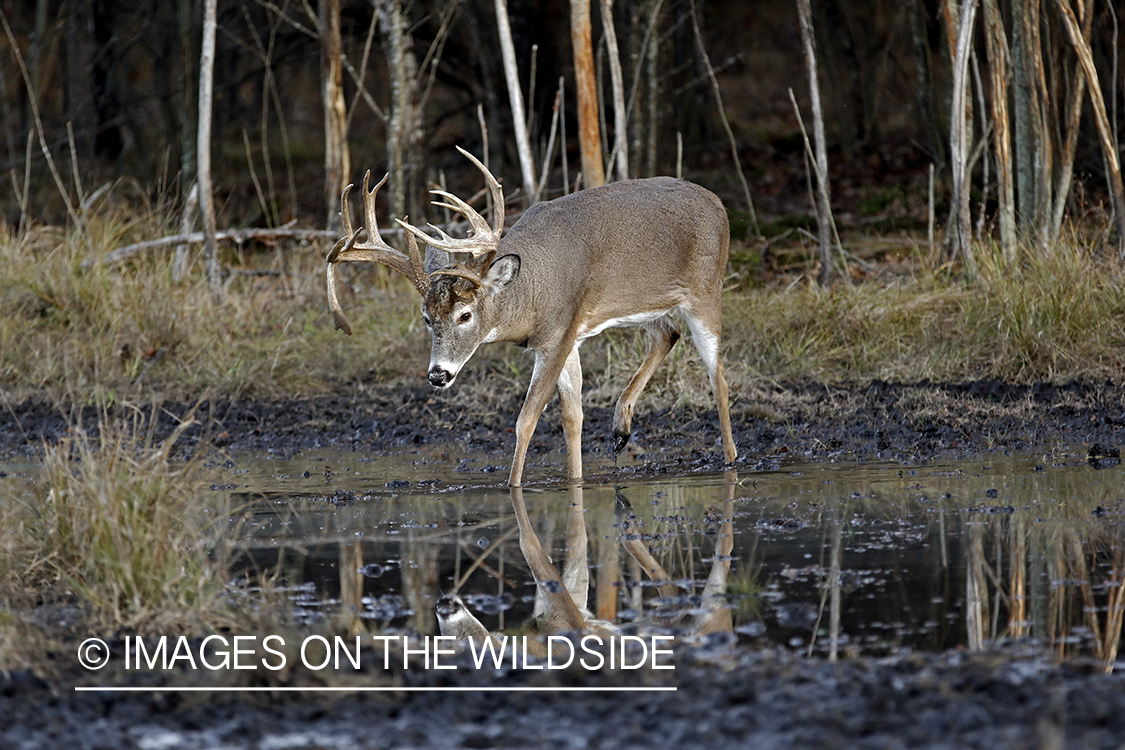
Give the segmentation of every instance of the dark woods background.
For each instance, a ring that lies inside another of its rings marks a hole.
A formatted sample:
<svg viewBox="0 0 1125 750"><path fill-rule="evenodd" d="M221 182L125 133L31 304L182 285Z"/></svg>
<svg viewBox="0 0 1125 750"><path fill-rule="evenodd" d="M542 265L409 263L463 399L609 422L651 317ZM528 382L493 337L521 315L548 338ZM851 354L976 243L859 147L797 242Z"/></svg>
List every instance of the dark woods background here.
<svg viewBox="0 0 1125 750"><path fill-rule="evenodd" d="M324 0L325 7L300 0L220 0L218 12L213 131L214 185L220 226L326 225L326 202L324 107L322 103L323 13L339 5L349 168L344 182L387 171L394 140L401 151L401 184L389 187L385 200L417 220L429 215L427 189L443 180L456 193L472 196L481 182L452 146L484 152L478 104L488 136L489 163L513 195L521 183L492 0ZM32 96L37 102L45 138L67 189L89 195L101 185L123 178L133 189L114 192L137 202L178 207L194 177L202 3L195 0L23 0L0 3L12 34L0 39L0 199L7 222L20 221L19 185L31 185L27 213L37 223L62 223L67 212L36 137ZM692 19L694 11L765 236L813 220L802 139L787 91L791 86L807 120L811 113L795 2L705 0L618 0L612 5L629 105L629 176L675 173L681 147L683 175L720 193L733 214L736 234L746 233L746 204ZM936 164L939 212L947 212L951 75L950 19L958 16L960 4L923 0L871 3L854 0L812 0L835 207L840 226L870 232L925 228L929 164ZM1017 178L1024 148L1027 164L1060 164L1066 152L1068 105L1077 63L1055 0L999 2L1011 49L1018 47L1016 20L1032 12L1038 53L1043 71L1028 82L1013 74L1010 95ZM569 5L563 0L509 0L508 7L537 167L541 170L561 77L564 83L567 177L572 184L579 170ZM1070 219L1109 221L1104 159L1086 95L1075 149L1073 188L1058 184L1059 168L1040 182L1065 199ZM1092 3L1091 46L1115 135L1121 94L1115 7L1100 1ZM602 25L596 1L591 8L604 152L612 148L614 123ZM987 131L991 85L983 31L973 42L974 143ZM991 187L982 178L994 148L988 142L974 168L974 213L983 198L984 233L995 229L995 165ZM1039 96L1025 108L1040 125L1034 140L1017 117L1030 86ZM562 160L555 150L546 197L563 192ZM1023 224L1035 222L1035 204L1019 203ZM23 56L30 92L12 47L13 39ZM1016 183L1028 200L1043 189Z"/></svg>

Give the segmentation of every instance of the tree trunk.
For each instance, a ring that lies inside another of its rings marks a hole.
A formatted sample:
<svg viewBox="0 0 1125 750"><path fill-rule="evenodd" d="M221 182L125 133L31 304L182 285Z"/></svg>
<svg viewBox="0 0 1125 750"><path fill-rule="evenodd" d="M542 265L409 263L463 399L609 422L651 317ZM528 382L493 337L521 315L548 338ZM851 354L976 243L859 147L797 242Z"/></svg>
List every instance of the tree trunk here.
<svg viewBox="0 0 1125 750"><path fill-rule="evenodd" d="M203 35L200 64L199 105L197 148L199 203L204 240L204 250L208 283L214 302L221 302L222 292L216 237L216 220L212 193L210 149L214 56L216 29L216 10L217 0L204 0Z"/></svg>
<svg viewBox="0 0 1125 750"><path fill-rule="evenodd" d="M956 22L956 46L952 56L953 80L950 132L950 145L952 176L952 195L949 243L952 257L960 253L968 268L972 268L973 261L971 244L972 230L969 198L970 194L971 174L969 168L969 153L971 149L972 129L972 113L968 71L976 9L976 0L963 0L960 15ZM947 11L947 18L952 18L952 11Z"/></svg>
<svg viewBox="0 0 1125 750"><path fill-rule="evenodd" d="M624 97L624 88L620 57L613 17L613 0L601 0L601 15L607 46L613 94L614 114L614 156L610 166L616 165L618 180L628 180L628 142L626 129L627 115Z"/></svg>
<svg viewBox="0 0 1125 750"><path fill-rule="evenodd" d="M1038 14L1036 10L1038 0L1013 0L1012 45L1014 76L1016 194L1020 232L1025 237L1033 234L1038 227L1042 197L1039 192L1040 183L1038 166L1044 157L1042 147L1044 135L1040 114L1039 93L1035 74L1036 34L1034 28Z"/></svg>
<svg viewBox="0 0 1125 750"><path fill-rule="evenodd" d="M596 187L606 183L602 161L602 150L599 120L599 112L593 54L590 9L590 0L570 0L571 34L574 61L578 108L579 137L584 187Z"/></svg>
<svg viewBox="0 0 1125 750"><path fill-rule="evenodd" d="M387 125L388 169L391 175L389 189L391 217L401 218L411 215L420 215L421 203L418 198L419 188L417 184L420 168L421 129L418 120L419 94L417 84L417 64L406 18L399 0L379 0L380 23L391 81L392 103Z"/></svg>
<svg viewBox="0 0 1125 750"><path fill-rule="evenodd" d="M1066 0L1056 0L1062 14L1067 33L1077 53L1084 73L1089 85L1090 95L1095 115L1095 121L1107 167L1107 174L1118 234L1119 256L1125 262L1125 189L1123 189L1120 165L1108 116L1090 46L1085 43L1080 26Z"/></svg>
<svg viewBox="0 0 1125 750"><path fill-rule="evenodd" d="M342 50L340 8L340 0L320 0L318 11L318 31L321 49L321 86L325 135L325 173L324 184L327 220L325 225L329 229L339 228L340 224L338 201L350 173L350 157L347 139L347 115L343 84Z"/></svg>
<svg viewBox="0 0 1125 750"><path fill-rule="evenodd" d="M1001 244L1006 263L1010 265L1016 261L1017 239L1015 217L1010 126L1008 110L1008 83L1011 66L1009 61L1006 36L997 0L983 0L983 5L986 30L986 46L989 63L991 86L991 104L996 160L998 175L998 195Z"/></svg>
<svg viewBox="0 0 1125 750"><path fill-rule="evenodd" d="M190 190L195 189L194 183L197 173L196 116L199 108L191 106L195 103L193 70L195 57L194 46L197 30L195 22L194 7L192 0L177 0L177 22L180 45L180 79L181 85L179 113L181 186L186 196Z"/></svg>
<svg viewBox="0 0 1125 750"><path fill-rule="evenodd" d="M502 56L520 163L524 191L528 205L536 200L537 186L534 163L528 132L513 40L508 16L506 0L495 0L495 5Z"/></svg>
<svg viewBox="0 0 1125 750"><path fill-rule="evenodd" d="M836 275L835 253L833 248L830 185L827 161L826 142L820 96L814 34L810 0L797 0L801 34L805 57L813 117L816 174L817 178L816 206L818 221L818 237L820 264L818 283L822 286L830 286Z"/></svg>

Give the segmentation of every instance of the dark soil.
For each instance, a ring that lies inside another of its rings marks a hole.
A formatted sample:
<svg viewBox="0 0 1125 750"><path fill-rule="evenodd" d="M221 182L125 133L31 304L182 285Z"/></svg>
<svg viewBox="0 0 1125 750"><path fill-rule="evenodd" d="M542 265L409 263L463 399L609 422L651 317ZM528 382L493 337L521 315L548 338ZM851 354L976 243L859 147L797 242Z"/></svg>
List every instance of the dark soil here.
<svg viewBox="0 0 1125 750"><path fill-rule="evenodd" d="M740 467L752 468L765 458L784 452L817 460L848 454L858 457L915 460L953 453L966 455L995 450L1016 452L1093 445L1119 447L1125 440L1125 385L1119 382L1016 385L993 381L906 384L877 381L863 384L782 384L742 393L731 409ZM166 434L189 413L199 423L187 433L189 440L231 451L270 450L285 452L329 446L373 453L426 443L457 443L476 453L508 458L514 446L513 428L523 396L507 395L467 406L456 390L439 394L423 384L378 388L357 387L344 394L282 401L206 401L197 405L158 403L159 432ZM630 449L646 459L639 472L722 469L717 419L714 410L673 409L639 405ZM43 444L73 433L77 425L94 433L100 414L95 407L75 408L29 401L0 410L0 456L37 455ZM586 407L583 451L595 454L612 450L612 407ZM548 405L531 444L530 456L562 451L563 437L557 408ZM135 411L120 409L117 418L130 418Z"/></svg>
<svg viewBox="0 0 1125 750"><path fill-rule="evenodd" d="M128 684L65 668L47 681L24 671L0 676L0 731L0 748L481 748L485 747L756 748L1122 748L1125 744L1125 674L1102 674L1095 664L1078 660L1055 666L1045 651L1027 643L982 653L910 654L882 659L861 658L833 664L779 650L756 650L721 640L679 653L675 671L631 676L648 684L677 684L676 693L488 693L276 694L76 693L75 683ZM942 455L1082 449L1109 456L1125 442L1125 387L1115 382L1025 385L984 382L956 384L874 382L860 385L782 385L742 394L733 409L740 468L751 470L786 453L818 461L847 456L913 461ZM514 442L512 431L521 398L510 395L470 407L421 385L279 402L218 402L198 404L187 446L211 446L232 452L267 449L284 452L331 446L372 453L425 443L454 442L506 465ZM641 462L619 472L705 471L722 468L715 411L642 407L633 426ZM98 423L98 411L27 402L0 410L0 457L35 456L45 443ZM399 685L459 684L478 685L542 684L525 674L441 676L422 669L396 674ZM531 460L557 459L563 443L556 410L549 406L533 441ZM585 450L592 454L610 450L612 408L592 407L586 413ZM169 432L189 406L160 404L159 430ZM622 684L614 675L594 674L580 678L583 685ZM579 678L567 673L550 677L573 685ZM62 653L57 663L73 663L71 653Z"/></svg>
<svg viewBox="0 0 1125 750"><path fill-rule="evenodd" d="M79 693L20 672L0 680L0 715L21 720L0 724L0 746L7 748L234 748L645 748L953 748L962 749L1093 748L1117 750L1125 738L1125 674L1104 675L1090 662L1071 662L1058 666L1018 650L907 656L830 663L773 650L757 651L720 644L682 652L673 672L631 674L626 681L612 675L553 674L524 682L521 675L476 674L459 683L467 686L560 685L676 684L677 692L553 693L487 692L345 693L338 697L320 693L199 694L169 693ZM453 682L421 669L396 674L396 686L429 687Z"/></svg>

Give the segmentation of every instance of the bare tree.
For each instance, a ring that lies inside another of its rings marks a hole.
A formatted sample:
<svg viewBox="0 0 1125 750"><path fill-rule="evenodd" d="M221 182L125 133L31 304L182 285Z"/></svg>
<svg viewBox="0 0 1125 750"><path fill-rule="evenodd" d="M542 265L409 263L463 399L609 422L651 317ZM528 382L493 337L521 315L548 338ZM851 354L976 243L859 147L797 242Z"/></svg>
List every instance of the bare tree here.
<svg viewBox="0 0 1125 750"><path fill-rule="evenodd" d="M613 95L614 115L614 145L610 161L609 170L616 164L618 181L628 179L628 162L627 113L624 97L624 88L620 57L613 17L613 0L600 0L602 22L607 46Z"/></svg>
<svg viewBox="0 0 1125 750"><path fill-rule="evenodd" d="M216 27L217 0L204 0L203 37L200 65L199 108L197 144L198 153L197 157L199 205L203 228L207 278L213 300L217 302L221 300L222 293L216 236L216 224L211 181L211 132L214 58Z"/></svg>
<svg viewBox="0 0 1125 750"><path fill-rule="evenodd" d="M496 14L505 74L523 180L523 189L529 204L535 201L537 195L534 159L532 154L524 110L522 92L519 81L518 69L509 21L506 0L495 0Z"/></svg>
<svg viewBox="0 0 1125 750"><path fill-rule="evenodd" d="M1008 84L1011 68L1009 60L1007 40L997 0L983 0L986 46L990 72L991 94L991 106L998 178L998 195L1001 244L1005 260L1010 265L1016 261L1017 236L1016 232L1010 127L1008 108Z"/></svg>
<svg viewBox="0 0 1125 750"><path fill-rule="evenodd" d="M420 165L421 132L420 115L421 105L417 83L418 67L405 13L400 0L379 0L378 9L391 82L392 100L387 127L388 169L391 173L390 200L391 214L397 218L416 213L420 206L417 199Z"/></svg>
<svg viewBox="0 0 1125 750"><path fill-rule="evenodd" d="M818 219L818 236L820 263L818 283L823 286L831 284L836 274L835 254L833 245L830 186L828 171L826 142L820 96L811 9L809 0L797 0L801 34L809 83L813 115L815 150L815 170L817 178L817 194L816 207Z"/></svg>
<svg viewBox="0 0 1125 750"><path fill-rule="evenodd" d="M1120 164L1107 112L1090 46L1085 42L1078 22L1067 0L1055 0L1062 14L1068 35L1077 53L1084 73L1089 83L1090 94L1095 116L1095 121L1107 167L1107 177L1114 209L1118 235L1119 255L1125 261L1125 189L1123 189Z"/></svg>
<svg viewBox="0 0 1125 750"><path fill-rule="evenodd" d="M321 50L321 86L325 135L325 204L327 208L327 229L339 228L337 201L350 173L350 157L347 139L347 110L343 87L342 49L340 7L340 0L319 0L317 24Z"/></svg>
<svg viewBox="0 0 1125 750"><path fill-rule="evenodd" d="M971 242L972 232L969 197L970 170L969 153L971 149L972 125L972 114L968 72L971 46L976 10L976 0L963 0L955 34L951 33L956 39L956 46L952 56L953 74L953 93L951 109L950 142L953 194L952 199L949 235L947 239L952 255L960 254L970 269L973 263Z"/></svg>

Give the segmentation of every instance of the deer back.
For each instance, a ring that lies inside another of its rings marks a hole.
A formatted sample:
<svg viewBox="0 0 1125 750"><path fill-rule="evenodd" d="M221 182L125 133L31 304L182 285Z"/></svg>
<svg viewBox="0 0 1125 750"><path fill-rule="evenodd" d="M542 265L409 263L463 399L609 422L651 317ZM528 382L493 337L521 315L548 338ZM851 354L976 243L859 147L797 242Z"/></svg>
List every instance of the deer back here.
<svg viewBox="0 0 1125 750"><path fill-rule="evenodd" d="M528 345L534 348L549 342L535 340L536 334L557 335L559 327L574 323L581 337L609 321L666 311L676 306L718 299L728 259L729 225L725 210L716 195L698 185L673 178L661 177L612 183L535 205L503 236L497 256L519 255L520 273L505 295L520 321L514 327L529 334ZM555 320L539 320L546 315Z"/></svg>

